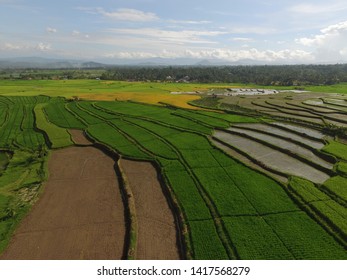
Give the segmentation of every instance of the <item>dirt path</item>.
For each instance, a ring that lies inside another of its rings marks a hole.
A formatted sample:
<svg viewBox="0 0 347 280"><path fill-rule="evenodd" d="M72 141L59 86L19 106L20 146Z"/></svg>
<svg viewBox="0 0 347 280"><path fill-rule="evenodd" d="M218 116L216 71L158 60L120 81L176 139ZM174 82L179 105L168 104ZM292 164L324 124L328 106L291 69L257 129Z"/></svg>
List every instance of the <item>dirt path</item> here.
<svg viewBox="0 0 347 280"><path fill-rule="evenodd" d="M126 176L135 200L135 205L138 224L138 233L136 259L179 259L179 253L177 245L177 230L172 212L168 205L167 201L157 177L157 173L152 164L145 162L140 162L121 159L120 163L122 169Z"/></svg>
<svg viewBox="0 0 347 280"><path fill-rule="evenodd" d="M72 147L52 152L49 162L50 179L46 182L43 195L26 218L21 223L17 229L7 249L0 258L4 259L120 259L123 255L125 235L124 209L116 175L114 169L114 161L99 150L93 147Z"/></svg>

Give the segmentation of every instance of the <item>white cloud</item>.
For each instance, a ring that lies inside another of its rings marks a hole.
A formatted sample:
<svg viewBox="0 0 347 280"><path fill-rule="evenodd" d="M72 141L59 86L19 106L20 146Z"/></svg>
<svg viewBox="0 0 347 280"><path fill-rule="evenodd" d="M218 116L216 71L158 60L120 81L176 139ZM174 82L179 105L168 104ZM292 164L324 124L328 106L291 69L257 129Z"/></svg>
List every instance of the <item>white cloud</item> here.
<svg viewBox="0 0 347 280"><path fill-rule="evenodd" d="M255 39L244 37L236 37L231 39L233 40L231 41L240 42L246 42L244 43L249 42L253 42L254 40Z"/></svg>
<svg viewBox="0 0 347 280"><path fill-rule="evenodd" d="M9 51L16 50L22 50L26 48L25 46L21 45L14 44L10 43L6 43L0 48L3 50L11 50Z"/></svg>
<svg viewBox="0 0 347 280"><path fill-rule="evenodd" d="M325 4L320 4L316 3L312 4L310 3L302 3L292 6L288 9L289 12L299 14L314 15L330 13L336 12L347 9L345 2L340 1L334 2L336 3L330 1L329 3Z"/></svg>
<svg viewBox="0 0 347 280"><path fill-rule="evenodd" d="M347 45L347 21L332 25L319 31L321 33L310 37L304 37L296 39L296 43L300 44L307 47L315 48L316 61L331 61L340 62L341 60L346 61L347 59L346 47Z"/></svg>
<svg viewBox="0 0 347 280"><path fill-rule="evenodd" d="M90 35L88 34L84 34L81 32L77 30L73 30L71 34L71 35L76 38L75 39L79 38L77 39L89 39L90 37Z"/></svg>
<svg viewBox="0 0 347 280"><path fill-rule="evenodd" d="M300 50L285 50L275 51L269 50L261 51L257 49L253 48L248 50L239 50L235 51L226 49L219 49L203 51L190 51L186 53L191 57L198 58L223 59L223 60L236 61L246 59L258 60L270 62L283 61L283 60L287 61L308 60L312 59L310 53Z"/></svg>
<svg viewBox="0 0 347 280"><path fill-rule="evenodd" d="M243 26L245 27L237 27L227 28L227 29L230 33L237 34L250 34L267 35L272 34L277 32L277 29L270 27L263 27L259 26L251 27Z"/></svg>
<svg viewBox="0 0 347 280"><path fill-rule="evenodd" d="M186 20L168 20L169 23L182 24L191 24L195 25L202 24L209 24L212 22L210 21L202 21Z"/></svg>
<svg viewBox="0 0 347 280"><path fill-rule="evenodd" d="M132 59L155 58L157 57L162 58L183 58L206 59L218 59L230 61L234 61L233 62L245 59L259 60L269 62L276 62L280 61L293 62L303 61L310 62L313 58L311 54L307 52L300 50L289 50L273 51L271 50L261 51L254 48L247 50L237 50L237 51L226 49L221 49L199 50L188 49L181 51L170 51L164 50L160 52L156 53L150 52L123 52L108 54L105 56L112 58Z"/></svg>
<svg viewBox="0 0 347 280"><path fill-rule="evenodd" d="M346 45L347 41L347 21L336 24L328 26L328 27L321 30L320 29L320 34L309 37L304 37L297 39L296 38L296 42L305 46L318 46L316 47L325 46L330 46L341 47ZM338 45L335 44L338 43Z"/></svg>
<svg viewBox="0 0 347 280"><path fill-rule="evenodd" d="M40 51L46 51L51 50L51 45L49 44L40 42L40 43L37 44L35 48Z"/></svg>
<svg viewBox="0 0 347 280"><path fill-rule="evenodd" d="M153 13L140 11L140 10L121 8L123 9L117 9L116 11L112 12L108 12L106 11L102 8L97 8L96 11L100 14L108 18L119 21L126 21L141 22L145 22L154 21L159 19L157 15Z"/></svg>
<svg viewBox="0 0 347 280"><path fill-rule="evenodd" d="M51 27L47 27L46 30L46 32L51 33L56 33L57 31L57 29Z"/></svg>
<svg viewBox="0 0 347 280"><path fill-rule="evenodd" d="M185 30L177 31L167 30L152 28L141 28L139 29L110 29L107 31L122 35L130 36L132 37L136 36L141 37L146 37L150 39L155 39L161 41L177 43L202 43L209 44L216 43L202 38L205 37L212 37L225 34L228 32L218 31L207 31Z"/></svg>
<svg viewBox="0 0 347 280"><path fill-rule="evenodd" d="M42 52L51 50L52 49L50 44L40 42L35 45L36 44L32 44L14 43L5 43L1 45L0 46L0 50L10 52L27 52L38 51Z"/></svg>

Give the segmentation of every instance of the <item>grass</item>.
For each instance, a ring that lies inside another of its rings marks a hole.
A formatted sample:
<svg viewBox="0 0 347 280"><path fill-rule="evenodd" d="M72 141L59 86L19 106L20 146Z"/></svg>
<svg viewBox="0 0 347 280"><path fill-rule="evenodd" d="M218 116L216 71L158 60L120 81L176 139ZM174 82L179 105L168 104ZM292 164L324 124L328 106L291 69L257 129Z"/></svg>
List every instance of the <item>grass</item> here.
<svg viewBox="0 0 347 280"><path fill-rule="evenodd" d="M295 258L292 253L288 250L281 240L267 223L263 217L259 216L241 216L237 217L224 218L223 221L231 235L234 236L233 241L239 255L241 259L260 260L268 259L272 260L277 259L293 259Z"/></svg>
<svg viewBox="0 0 347 280"><path fill-rule="evenodd" d="M194 221L190 222L190 226L193 244L195 255L194 253L194 258L200 260L208 259L219 260L224 260L229 259L222 244L218 237L213 221L208 220L206 221Z"/></svg>
<svg viewBox="0 0 347 280"><path fill-rule="evenodd" d="M16 150L11 159L6 169L0 177L0 252L2 252L8 243L13 232L20 221L29 210L35 201L40 190L41 183L46 177L46 172L44 163L45 159L38 153Z"/></svg>
<svg viewBox="0 0 347 280"><path fill-rule="evenodd" d="M347 145L341 143L336 141L329 141L329 142L322 150L335 156L342 159L347 160Z"/></svg>
<svg viewBox="0 0 347 280"><path fill-rule="evenodd" d="M337 166L337 171L342 174L344 175L342 176L347 176L347 162L339 162Z"/></svg>
<svg viewBox="0 0 347 280"><path fill-rule="evenodd" d="M5 151L0 151L0 175L2 171L5 170L6 167L9 161L9 157L8 153L4 152Z"/></svg>
<svg viewBox="0 0 347 280"><path fill-rule="evenodd" d="M174 115L175 109L170 109L162 106L158 106L128 102L97 102L96 105L101 108L108 110L116 114L148 119L148 120L153 121L164 124L168 126L180 128L184 130L191 130L202 133L209 134L211 133L211 128L205 126L197 123L191 120L187 119Z"/></svg>
<svg viewBox="0 0 347 280"><path fill-rule="evenodd" d="M343 259L347 259L347 254L344 248L336 243L333 237L325 232L318 224L312 221L306 213L302 212L294 212L290 213L282 213L274 215L265 216L264 218L267 223L272 227L274 231L288 249L296 259L302 259L306 260L315 259L331 259L329 260Z"/></svg>
<svg viewBox="0 0 347 280"><path fill-rule="evenodd" d="M339 203L339 201L335 201L333 196L331 197L321 190L315 186L312 182L296 177L292 177L289 184L296 194L299 195L306 205L307 205L321 218L321 222L325 224L333 224L335 228L333 230L338 232L338 234L342 233L343 236L347 236L347 228L346 226L347 212L346 208ZM343 187L346 186L346 180L342 177L337 176L330 179L324 183L324 187L336 196L345 199L346 192Z"/></svg>
<svg viewBox="0 0 347 280"><path fill-rule="evenodd" d="M34 110L36 118L36 122L37 128L45 132L47 135L51 144L52 148L60 148L69 146L73 144L70 134L68 133L66 129L61 128L50 122L49 121L44 111L44 108L46 104L42 103L43 104L37 104Z"/></svg>
<svg viewBox="0 0 347 280"><path fill-rule="evenodd" d="M26 149L35 150L39 147L44 144L44 140L43 135L35 131L34 116L33 108L34 108L36 102L36 98L24 97L11 97L6 100L7 104L7 108L4 112L2 122L0 126L0 147L10 148L17 147L21 147L22 149ZM1 109L0 112L1 115Z"/></svg>
<svg viewBox="0 0 347 280"><path fill-rule="evenodd" d="M194 181L186 170L176 170L174 169L170 170L166 167L163 168L164 173L178 200L181 206L188 221L210 219L212 219L210 212L199 192ZM184 168L181 164L177 162L178 165L181 165L178 167Z"/></svg>
<svg viewBox="0 0 347 280"><path fill-rule="evenodd" d="M122 120L118 119L112 121L112 124L122 131L127 135L136 140L137 144L145 149L150 153L156 156L169 159L177 159L177 155L173 149L159 138L153 134L142 128L134 125L130 123L125 122Z"/></svg>
<svg viewBox="0 0 347 280"><path fill-rule="evenodd" d="M290 179L289 184L290 188L294 190L294 192L298 194L306 203L310 203L316 201L325 200L329 199L326 194L321 191L311 182L307 180L298 177L292 176Z"/></svg>
<svg viewBox="0 0 347 280"><path fill-rule="evenodd" d="M96 124L88 127L87 132L89 135L97 141L106 145L112 148L124 156L135 159L151 159L148 155L141 150L132 142L125 136L116 129L109 125L104 123Z"/></svg>
<svg viewBox="0 0 347 280"><path fill-rule="evenodd" d="M45 107L45 111L49 120L54 124L61 127L72 128L80 129L84 129L85 125L66 109L66 103L64 102L49 102Z"/></svg>
<svg viewBox="0 0 347 280"><path fill-rule="evenodd" d="M199 84L163 83L137 82L86 80L18 80L14 81L8 80L3 80L0 86L0 90L1 94L10 96L15 95L29 96L46 95L53 97L62 96L68 98L78 97L83 99L92 100L103 100L112 101L117 100L121 101L130 100L154 104L161 102L168 103L177 106L187 108L195 108L186 103L198 98L198 96L186 95L173 95L169 92L180 91L190 91L205 90L220 85L206 84L207 85Z"/></svg>
<svg viewBox="0 0 347 280"><path fill-rule="evenodd" d="M324 185L327 189L333 193L346 201L347 201L347 178L339 176L336 176L331 178L324 183Z"/></svg>
<svg viewBox="0 0 347 280"><path fill-rule="evenodd" d="M15 140L20 130L21 123L24 115L22 106L18 105L16 106L12 106L9 110L8 116L5 122L2 126L0 132L0 147L9 147L13 146Z"/></svg>
<svg viewBox="0 0 347 280"><path fill-rule="evenodd" d="M66 129L71 128L85 129L87 134L97 142L114 150L122 156L133 159L156 161L160 166L163 177L168 184L181 210L189 231L187 237L190 241L193 256L198 259L226 259L230 257L237 257L245 259L346 259L347 255L343 247L323 227L301 210L288 194L288 192L296 193L299 198L321 216L343 232L347 229L344 225L346 218L345 209L327 194L310 182L299 178L291 178L289 191L273 180L249 168L233 159L211 144L208 138L216 127L224 128L235 122L258 122L254 118L215 112L186 110L159 105L114 101L72 101L68 102L61 98L31 97L0 97L0 115L9 116L0 130L4 143L22 143L23 147L33 145L26 137L32 132L34 119L38 128L46 133L54 149L73 144ZM155 97L168 97L170 91L193 91L194 85L89 81L80 81L34 81L22 81L17 85L22 87L23 95L38 92L67 97L93 95L101 100L105 94L120 99L132 94L145 96L155 102ZM15 154L0 179L0 216L7 217L0 224L0 234L7 240L17 220L10 215L17 204L23 203L23 211L30 208L30 204L24 204L28 195L37 191L44 174L42 162L45 156L39 159L38 153L29 154L13 146ZM344 199L345 177L334 177L323 186ZM344 155L347 146L333 140L324 148L326 152L339 156ZM8 87L9 92L19 90L11 87L12 81L6 81L1 87ZM40 147L44 150L45 142ZM340 168L344 169L343 163Z"/></svg>

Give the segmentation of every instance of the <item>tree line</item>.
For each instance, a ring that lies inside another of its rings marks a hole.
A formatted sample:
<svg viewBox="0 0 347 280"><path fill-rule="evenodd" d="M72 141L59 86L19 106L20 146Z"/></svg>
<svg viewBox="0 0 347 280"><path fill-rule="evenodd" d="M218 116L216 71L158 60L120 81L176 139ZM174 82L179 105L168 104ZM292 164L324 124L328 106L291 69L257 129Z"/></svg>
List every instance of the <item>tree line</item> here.
<svg viewBox="0 0 347 280"><path fill-rule="evenodd" d="M115 66L93 69L58 69L54 70L36 69L28 69L4 70L0 71L0 79L95 79L108 80L131 81L146 81L179 82L214 83L231 83L254 84L269 86L273 85L280 86L330 85L342 82L347 82L347 64L337 64L333 65L280 65L276 66L272 65L252 66Z"/></svg>
<svg viewBox="0 0 347 280"><path fill-rule="evenodd" d="M267 86L271 85L290 86L317 85L329 85L336 84L340 82L347 82L347 64L338 64L336 65L305 65L257 66L226 66L212 67L208 66L204 67L193 66L179 67L170 66L166 67L120 67L109 69L102 74L100 78L107 80L124 80L147 81L186 82L215 83L231 83L254 84Z"/></svg>

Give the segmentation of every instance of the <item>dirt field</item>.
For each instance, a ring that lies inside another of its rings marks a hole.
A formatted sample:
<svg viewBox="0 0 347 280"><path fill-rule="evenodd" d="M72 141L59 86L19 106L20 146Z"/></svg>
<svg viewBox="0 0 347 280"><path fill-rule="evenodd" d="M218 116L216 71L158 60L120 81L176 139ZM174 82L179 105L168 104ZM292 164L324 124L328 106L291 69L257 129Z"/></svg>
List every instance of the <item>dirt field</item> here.
<svg viewBox="0 0 347 280"><path fill-rule="evenodd" d="M84 136L83 131L75 129L70 129L69 132L71 136L74 143L78 145L92 145L92 143Z"/></svg>
<svg viewBox="0 0 347 280"><path fill-rule="evenodd" d="M99 150L93 147L72 147L52 152L49 162L49 168L50 174L49 179L46 183L43 195L17 229L7 249L0 258L4 259L119 259L123 256L125 233L124 209L116 175L114 169L114 161Z"/></svg>
<svg viewBox="0 0 347 280"><path fill-rule="evenodd" d="M126 176L134 197L138 226L138 235L136 259L179 259L179 253L176 240L177 240L176 234L177 230L175 224L173 214L169 207L157 177L157 173L154 167L149 163L126 160L122 159L120 164Z"/></svg>

